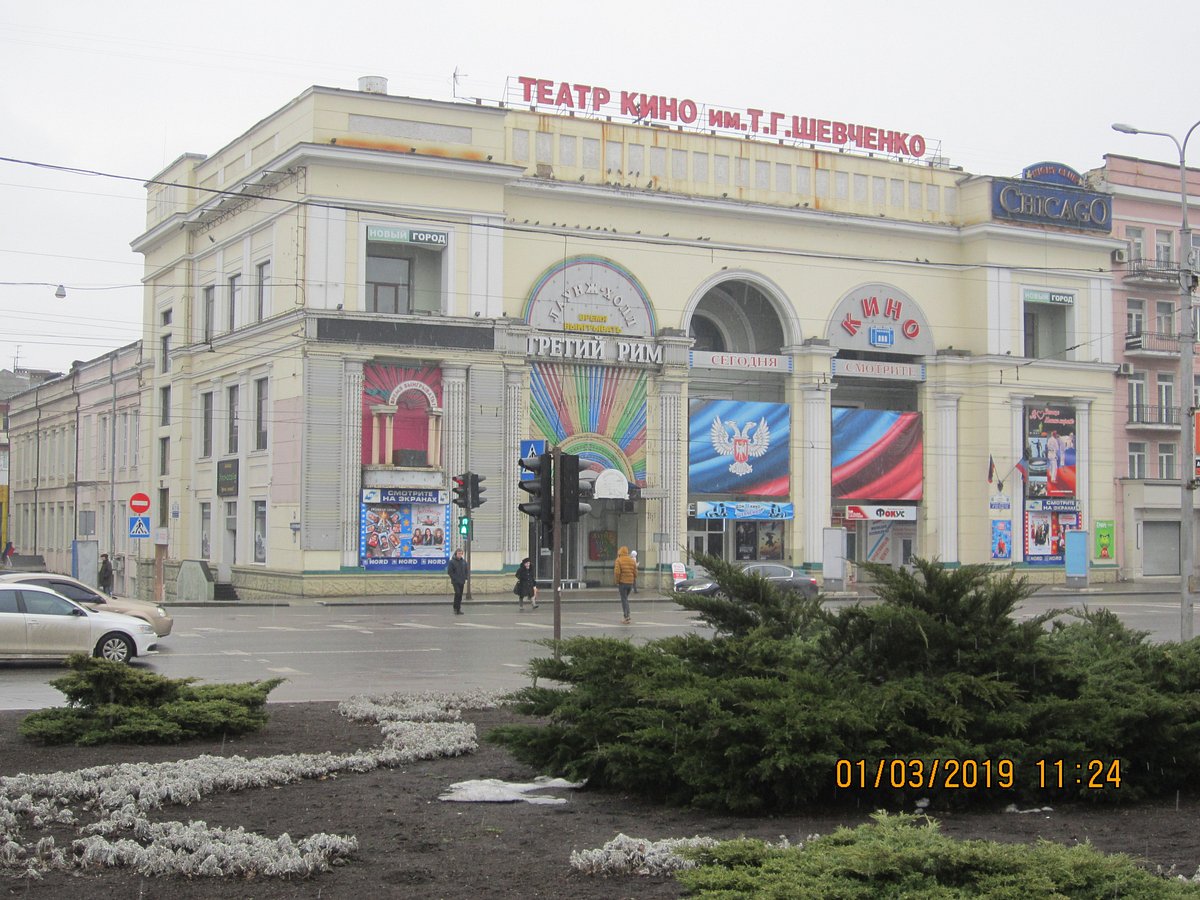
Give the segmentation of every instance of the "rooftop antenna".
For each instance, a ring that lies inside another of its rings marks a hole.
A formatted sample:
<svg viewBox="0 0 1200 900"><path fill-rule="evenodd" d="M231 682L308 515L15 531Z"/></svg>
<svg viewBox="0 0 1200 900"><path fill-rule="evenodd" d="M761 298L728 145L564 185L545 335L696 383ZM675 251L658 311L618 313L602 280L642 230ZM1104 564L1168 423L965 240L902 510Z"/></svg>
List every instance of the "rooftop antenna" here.
<svg viewBox="0 0 1200 900"><path fill-rule="evenodd" d="M452 75L453 95L454 99L459 99L458 91L457 90L459 82L461 78L470 77L469 74L460 74L458 67L456 66Z"/></svg>
<svg viewBox="0 0 1200 900"><path fill-rule="evenodd" d="M21 345L17 345L16 350L14 357L13 368L15 372L19 366L19 356L21 348Z"/></svg>

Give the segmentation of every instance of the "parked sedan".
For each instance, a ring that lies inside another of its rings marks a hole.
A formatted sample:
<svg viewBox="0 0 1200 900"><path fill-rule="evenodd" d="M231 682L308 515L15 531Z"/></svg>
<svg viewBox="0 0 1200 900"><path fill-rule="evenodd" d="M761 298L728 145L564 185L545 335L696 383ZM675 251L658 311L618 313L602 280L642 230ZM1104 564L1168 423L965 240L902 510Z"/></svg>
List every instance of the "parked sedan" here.
<svg viewBox="0 0 1200 900"><path fill-rule="evenodd" d="M778 563L764 562L752 562L739 565L745 573L759 575L784 591L796 592L810 598L819 595L819 586L816 579L790 567ZM717 594L720 589L718 584L708 573L701 570L702 575L676 583L675 590L681 592L709 595Z"/></svg>
<svg viewBox="0 0 1200 900"><path fill-rule="evenodd" d="M68 598L93 610L120 613L136 617L150 624L159 638L170 635L173 625L173 619L162 605L136 599L115 597L98 590L73 577L42 572L0 573L0 583L10 582L36 585L48 588Z"/></svg>
<svg viewBox="0 0 1200 900"><path fill-rule="evenodd" d="M142 620L116 613L90 610L46 588L30 584L0 583L0 658L21 659L64 658L75 653L87 653L116 662L128 662L136 656L154 652L157 639L153 627Z"/></svg>

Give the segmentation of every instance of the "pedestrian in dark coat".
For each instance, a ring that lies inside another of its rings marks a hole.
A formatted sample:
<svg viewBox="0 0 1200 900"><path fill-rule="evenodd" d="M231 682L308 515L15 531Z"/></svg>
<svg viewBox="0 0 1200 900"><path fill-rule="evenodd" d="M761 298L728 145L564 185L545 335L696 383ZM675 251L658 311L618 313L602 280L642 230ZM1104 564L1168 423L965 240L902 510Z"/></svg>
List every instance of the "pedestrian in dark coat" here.
<svg viewBox="0 0 1200 900"><path fill-rule="evenodd" d="M463 550L459 549L455 552L448 565L447 572L452 583L454 592L453 609L455 614L462 614L462 599L464 587L469 577L469 566L463 555Z"/></svg>
<svg viewBox="0 0 1200 900"><path fill-rule="evenodd" d="M100 590L107 594L112 595L114 576L113 569L108 554L102 553L98 576L98 586Z"/></svg>
<svg viewBox="0 0 1200 900"><path fill-rule="evenodd" d="M527 557L521 563L516 574L516 583L514 590L518 597L519 610L523 612L525 601L528 597L534 610L540 606L537 600L538 592L532 560Z"/></svg>

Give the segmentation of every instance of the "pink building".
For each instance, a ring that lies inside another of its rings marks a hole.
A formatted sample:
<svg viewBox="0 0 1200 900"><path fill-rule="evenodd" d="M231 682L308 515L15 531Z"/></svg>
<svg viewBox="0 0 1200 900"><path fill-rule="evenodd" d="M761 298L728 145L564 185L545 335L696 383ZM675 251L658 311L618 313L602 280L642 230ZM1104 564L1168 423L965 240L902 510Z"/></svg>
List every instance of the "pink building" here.
<svg viewBox="0 0 1200 900"><path fill-rule="evenodd" d="M1196 269L1200 245L1200 232L1193 230L1190 242L1191 264L1180 265L1180 178L1178 165L1109 154L1103 167L1087 173L1092 186L1113 193L1113 237L1125 242L1113 252L1113 335L1119 375L1114 393L1116 508L1114 552L1123 577L1179 576L1180 466L1194 466L1195 440L1181 448L1179 431L1181 302L1180 277L1182 268ZM1189 222L1200 226L1200 169L1188 169ZM1195 374L1186 389L1197 395ZM1197 298L1193 295L1193 318Z"/></svg>

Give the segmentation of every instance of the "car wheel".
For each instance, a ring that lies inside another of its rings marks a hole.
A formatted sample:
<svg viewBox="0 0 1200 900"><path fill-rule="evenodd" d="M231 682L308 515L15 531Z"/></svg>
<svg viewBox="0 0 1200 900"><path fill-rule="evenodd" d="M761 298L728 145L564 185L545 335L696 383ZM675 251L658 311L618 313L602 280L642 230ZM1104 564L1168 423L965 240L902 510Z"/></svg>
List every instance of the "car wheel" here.
<svg viewBox="0 0 1200 900"><path fill-rule="evenodd" d="M135 655L132 643L126 636L116 633L111 633L104 636L98 643L95 649L94 655L107 660L120 663L127 663Z"/></svg>

